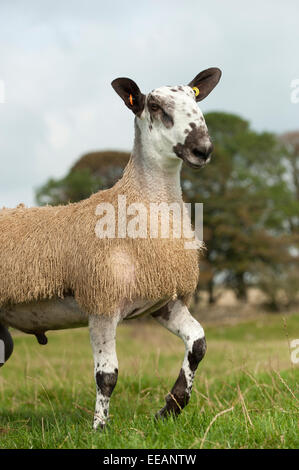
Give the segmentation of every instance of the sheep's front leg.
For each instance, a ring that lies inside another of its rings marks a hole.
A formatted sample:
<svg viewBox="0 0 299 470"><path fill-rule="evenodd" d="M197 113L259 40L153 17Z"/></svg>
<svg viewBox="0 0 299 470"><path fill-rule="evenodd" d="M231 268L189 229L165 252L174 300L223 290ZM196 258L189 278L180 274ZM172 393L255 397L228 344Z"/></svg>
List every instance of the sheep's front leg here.
<svg viewBox="0 0 299 470"><path fill-rule="evenodd" d="M185 354L182 366L178 377L171 391L166 398L166 405L157 413L156 417L165 417L171 414L177 416L188 403L190 398L193 383L196 370L206 351L206 342L203 328L199 323L190 313L187 307L179 300L171 302L152 315L152 316L170 331L180 337L185 342Z"/></svg>
<svg viewBox="0 0 299 470"><path fill-rule="evenodd" d="M107 422L109 415L109 406L110 398L117 382L118 372L118 363L116 353L116 329L118 322L118 316L98 316L94 315L89 317L89 325L90 335L94 358L94 372L97 390L95 412L93 426L95 430L99 427L103 429Z"/></svg>

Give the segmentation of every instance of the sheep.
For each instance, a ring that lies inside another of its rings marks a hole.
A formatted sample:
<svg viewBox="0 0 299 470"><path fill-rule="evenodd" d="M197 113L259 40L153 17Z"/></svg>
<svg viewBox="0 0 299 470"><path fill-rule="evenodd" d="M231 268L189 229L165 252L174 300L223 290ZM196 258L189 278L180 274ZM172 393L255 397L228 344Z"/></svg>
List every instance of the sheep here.
<svg viewBox="0 0 299 470"><path fill-rule="evenodd" d="M187 86L162 86L145 95L133 80L119 77L112 82L113 88L135 115L135 139L131 157L122 177L112 188L94 194L86 200L64 206L31 208L21 205L14 209L2 209L0 215L0 338L7 346L9 356L13 349L7 327L13 327L36 336L40 344L46 344L45 331L51 330L89 326L90 336L94 359L94 373L97 393L93 427L103 429L108 421L110 398L117 381L118 365L115 347L116 328L121 321L143 314L152 315L157 321L185 342L185 356L178 378L166 399L166 404L155 416L164 418L170 415L178 415L188 403L196 370L206 351L206 342L203 328L189 312L188 303L198 283L200 246L197 250L185 249L185 237L131 237L120 231L123 216L118 206L121 197L125 197L127 204L141 204L148 209L154 204L183 204L180 180L180 171L183 162L193 168L202 168L211 158L212 146L203 115L196 103L206 97L218 83L222 72L217 67L201 71ZM99 236L99 225L104 216L101 204L115 208L118 237Z"/></svg>

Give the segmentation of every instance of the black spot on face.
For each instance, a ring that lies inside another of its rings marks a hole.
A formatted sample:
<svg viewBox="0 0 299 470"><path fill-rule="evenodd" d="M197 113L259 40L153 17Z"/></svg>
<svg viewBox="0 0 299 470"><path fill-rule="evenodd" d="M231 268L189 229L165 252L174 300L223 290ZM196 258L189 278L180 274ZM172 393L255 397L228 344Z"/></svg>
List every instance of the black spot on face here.
<svg viewBox="0 0 299 470"><path fill-rule="evenodd" d="M191 129L186 136L185 140L183 144L179 143L174 146L173 149L174 153L180 158L189 166L193 168L200 168L206 164L209 160L209 156L211 152L206 146L209 138L205 127L203 126L197 127L194 122L189 123ZM212 144L210 144L210 148L212 149Z"/></svg>
<svg viewBox="0 0 299 470"><path fill-rule="evenodd" d="M173 127L174 124L173 119L170 115L166 113L162 110L162 112L161 119L166 128L170 128Z"/></svg>
<svg viewBox="0 0 299 470"><path fill-rule="evenodd" d="M159 95L157 93L148 95L147 106L148 110L150 114L150 120L152 124L155 119L160 119L166 128L170 128L174 125L173 116L174 111L175 107L175 101L170 97L164 97Z"/></svg>

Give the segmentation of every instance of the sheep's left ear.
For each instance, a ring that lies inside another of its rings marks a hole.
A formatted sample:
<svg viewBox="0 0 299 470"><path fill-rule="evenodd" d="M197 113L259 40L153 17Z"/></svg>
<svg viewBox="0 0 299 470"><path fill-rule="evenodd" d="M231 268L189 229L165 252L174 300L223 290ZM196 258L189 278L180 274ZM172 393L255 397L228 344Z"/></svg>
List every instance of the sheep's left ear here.
<svg viewBox="0 0 299 470"><path fill-rule="evenodd" d="M141 93L140 89L134 81L128 78L118 78L113 80L111 84L114 89L123 100L128 108L132 110L135 115L140 116L144 108L145 102L145 95Z"/></svg>
<svg viewBox="0 0 299 470"><path fill-rule="evenodd" d="M195 91L196 101L200 101L204 99L215 87L219 81L221 77L222 73L219 68L208 68L197 75L188 85Z"/></svg>

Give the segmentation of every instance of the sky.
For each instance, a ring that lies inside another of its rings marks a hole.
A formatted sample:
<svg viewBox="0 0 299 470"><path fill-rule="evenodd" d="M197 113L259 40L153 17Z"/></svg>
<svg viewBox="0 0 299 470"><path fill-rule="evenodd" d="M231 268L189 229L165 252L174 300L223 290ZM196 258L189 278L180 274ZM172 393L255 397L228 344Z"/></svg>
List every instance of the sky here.
<svg viewBox="0 0 299 470"><path fill-rule="evenodd" d="M89 151L106 149L131 150L133 141L133 116L113 90L110 84L115 77L124 76L134 79L144 93L163 85L187 84L203 69L213 66L221 67L223 74L221 81L208 98L200 104L202 111L224 111L238 114L249 120L254 130L280 132L299 129L299 105L291 102L291 82L299 78L299 0L250 0L204 0L99 1L95 0L76 1L48 0L0 0L0 82L5 84L5 102L0 103L0 206L13 207L21 202L34 206L34 190L52 177L62 177L81 155Z"/></svg>

